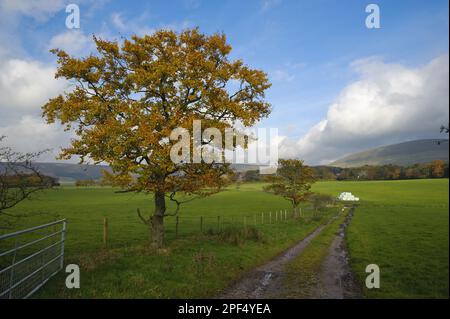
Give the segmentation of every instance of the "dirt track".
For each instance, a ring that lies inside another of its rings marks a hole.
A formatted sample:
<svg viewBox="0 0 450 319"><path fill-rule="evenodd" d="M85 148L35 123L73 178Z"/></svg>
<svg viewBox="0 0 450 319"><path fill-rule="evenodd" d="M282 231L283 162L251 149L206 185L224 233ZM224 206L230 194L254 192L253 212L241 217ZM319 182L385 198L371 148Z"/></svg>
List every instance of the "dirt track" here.
<svg viewBox="0 0 450 319"><path fill-rule="evenodd" d="M317 229L295 245L279 256L272 260L268 263L257 268L249 273L237 283L224 291L218 298L231 299L248 299L271 298L276 298L280 296L280 289L282 289L282 279L285 274L284 271L284 266L299 255L315 236L317 236L325 226L321 224Z"/></svg>
<svg viewBox="0 0 450 319"><path fill-rule="evenodd" d="M345 236L345 230L353 216L354 208L351 208L349 213L346 218L344 223L340 225L339 231L329 248L329 252L323 264L319 277L319 283L312 293L311 298L320 299L350 299L361 298L361 291L352 271L349 264L349 259L344 238Z"/></svg>
<svg viewBox="0 0 450 319"><path fill-rule="evenodd" d="M286 274L284 269L287 264L301 254L307 245L321 232L325 225L321 225L314 231L297 244L269 262L253 270L246 275L239 281L224 291L218 298L229 299L247 299L282 298L285 294L282 283L283 279ZM310 298L328 298L332 299L357 298L361 296L360 291L348 263L348 257L344 240L345 230L353 215L354 208L352 208L330 247L329 253L324 262L319 277L319 284L312 291Z"/></svg>

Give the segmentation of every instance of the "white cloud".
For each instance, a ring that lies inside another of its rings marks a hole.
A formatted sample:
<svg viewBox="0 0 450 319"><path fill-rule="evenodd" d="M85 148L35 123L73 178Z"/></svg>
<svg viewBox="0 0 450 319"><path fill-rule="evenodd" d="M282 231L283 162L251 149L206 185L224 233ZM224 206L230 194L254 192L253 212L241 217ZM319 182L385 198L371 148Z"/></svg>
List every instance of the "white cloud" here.
<svg viewBox="0 0 450 319"><path fill-rule="evenodd" d="M23 15L32 17L39 21L44 21L51 17L57 12L65 7L67 0L0 0L0 9L6 13L18 13Z"/></svg>
<svg viewBox="0 0 450 319"><path fill-rule="evenodd" d="M33 116L26 115L7 125L0 128L0 136L6 135L5 144L12 146L15 151L22 152L36 152L44 150L51 150L48 152L43 154L39 160L42 161L54 161L59 152L59 146L64 145L69 145L70 134L64 132L63 128L59 125L55 124L50 125L46 124L42 118Z"/></svg>
<svg viewBox="0 0 450 319"><path fill-rule="evenodd" d="M0 42L4 44L0 48L0 135L7 135L6 143L18 151L24 152L37 151L50 148L54 151L44 155L40 160L47 161L54 161L60 147L68 145L72 133L66 133L60 125L48 125L41 117L41 108L49 99L58 95L66 89L70 89L67 82L61 79L55 79L56 66L52 64L43 63L29 57L26 51L22 48L20 40L16 33L20 31L22 17L31 17L40 23L45 22L60 11L64 11L65 5L73 1L67 0L0 0ZM88 39L84 34L77 30L70 30L57 35L50 40L48 48L55 47L63 48L71 53L83 53L89 48ZM98 7L100 1L80 0L79 4L90 4L84 8L92 11ZM101 0L102 4L108 0Z"/></svg>
<svg viewBox="0 0 450 319"><path fill-rule="evenodd" d="M125 22L123 20L121 13L120 13L115 12L111 14L111 20L115 28L122 31L127 29Z"/></svg>
<svg viewBox="0 0 450 319"><path fill-rule="evenodd" d="M62 92L67 84L62 80L56 80L54 77L56 70L53 66L46 65L34 60L12 59L7 59L3 61L0 60L0 110L3 117L7 112L27 111L39 109L48 99Z"/></svg>
<svg viewBox="0 0 450 319"><path fill-rule="evenodd" d="M40 117L41 108L49 99L63 92L67 85L64 80L56 80L54 76L56 69L52 66L44 64L34 60L12 59L8 59L0 57L0 135L7 135L7 144L12 146L16 151L27 152L37 151L49 148L53 148L54 152L47 153L41 160L47 160L54 161L56 153L60 145L67 145L70 135L66 133L57 125L47 125L44 120Z"/></svg>
<svg viewBox="0 0 450 319"><path fill-rule="evenodd" d="M272 75L272 77L274 81L287 82L292 82L295 78L295 77L286 71L280 70L275 70Z"/></svg>
<svg viewBox="0 0 450 319"><path fill-rule="evenodd" d="M123 17L122 13L115 12L111 14L111 21L115 29L121 32L129 32L141 36L154 33L156 30L155 28L147 26L143 21L148 20L144 18L147 16L145 14L138 18L133 20L127 20Z"/></svg>
<svg viewBox="0 0 450 319"><path fill-rule="evenodd" d="M70 54L75 55L85 55L89 53L89 51L94 49L94 44L93 39L85 35L82 31L73 29L75 30L69 30L65 32L58 34L51 38L47 49L52 49L57 48L62 49Z"/></svg>
<svg viewBox="0 0 450 319"><path fill-rule="evenodd" d="M128 32L133 33L139 36L142 36L154 33L157 29L163 29L177 31L177 32L192 27L192 23L188 20L184 20L180 22L176 22L167 24L161 24L153 26L149 26L147 23L149 19L147 14L145 12L139 17L135 18L132 20L128 20L124 18L122 14L118 12L113 12L110 17L112 25L119 31L124 32Z"/></svg>
<svg viewBox="0 0 450 319"><path fill-rule="evenodd" d="M277 6L281 3L281 0L262 0L261 3L261 11L264 12L265 12Z"/></svg>
<svg viewBox="0 0 450 319"><path fill-rule="evenodd" d="M449 114L449 68L448 55L442 55L424 66L416 68L411 68L398 64L388 64L376 59L359 60L352 64L352 68L360 74L360 79L345 88L333 104L329 107L326 118L312 127L304 137L297 141L285 139L280 147L280 155L300 157L313 164L326 163L352 152L375 146L418 138L435 137L439 130L440 125L448 122Z"/></svg>

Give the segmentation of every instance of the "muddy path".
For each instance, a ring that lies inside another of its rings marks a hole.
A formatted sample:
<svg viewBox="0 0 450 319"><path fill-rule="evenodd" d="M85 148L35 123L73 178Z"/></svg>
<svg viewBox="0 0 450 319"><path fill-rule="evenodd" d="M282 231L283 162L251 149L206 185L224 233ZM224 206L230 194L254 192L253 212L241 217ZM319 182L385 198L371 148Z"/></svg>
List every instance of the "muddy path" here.
<svg viewBox="0 0 450 319"><path fill-rule="evenodd" d="M229 299L249 299L272 298L278 298L282 297L281 293L282 287L282 281L285 275L284 268L286 264L300 255L305 248L322 230L327 225L321 225L297 244L269 262L256 268L246 275L238 282L225 290L221 295L217 296L217 298Z"/></svg>
<svg viewBox="0 0 450 319"><path fill-rule="evenodd" d="M344 222L340 226L340 228L329 248L328 254L324 261L319 274L319 281L317 285L313 290L310 298L319 299L353 299L362 298L361 289L354 275L349 263L349 257L345 240L345 235L346 229L352 218L355 210L355 206L350 209L350 210Z"/></svg>
<svg viewBox="0 0 450 319"><path fill-rule="evenodd" d="M332 217L328 223L320 226L298 243L277 257L265 264L254 269L247 274L236 283L222 292L217 298L226 299L249 299L282 298L285 296L283 284L283 280L286 275L284 268L287 264L301 254L308 245L326 226L334 221L339 215ZM353 206L350 210L343 224L340 225L340 229L330 247L329 252L321 268L319 275L319 281L316 287L312 291L311 295L305 298L325 298L332 299L355 298L360 298L361 294L360 289L355 279L351 270L344 238L346 228L352 217L355 209Z"/></svg>

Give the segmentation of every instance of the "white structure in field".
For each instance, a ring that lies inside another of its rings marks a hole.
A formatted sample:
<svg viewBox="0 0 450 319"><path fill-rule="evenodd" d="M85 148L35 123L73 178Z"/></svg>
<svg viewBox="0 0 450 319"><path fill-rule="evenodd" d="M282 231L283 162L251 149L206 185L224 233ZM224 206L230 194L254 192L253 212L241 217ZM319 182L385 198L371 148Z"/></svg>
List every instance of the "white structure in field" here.
<svg viewBox="0 0 450 319"><path fill-rule="evenodd" d="M359 201L359 198L354 196L351 192L343 192L339 195L338 199L344 201Z"/></svg>

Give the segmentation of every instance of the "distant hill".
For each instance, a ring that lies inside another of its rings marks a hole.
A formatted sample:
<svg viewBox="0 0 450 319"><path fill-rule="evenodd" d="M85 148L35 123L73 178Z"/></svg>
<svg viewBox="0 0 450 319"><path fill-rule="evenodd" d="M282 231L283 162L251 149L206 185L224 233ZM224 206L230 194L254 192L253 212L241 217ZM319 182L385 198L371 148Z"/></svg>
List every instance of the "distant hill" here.
<svg viewBox="0 0 450 319"><path fill-rule="evenodd" d="M424 140L417 140L375 148L349 155L326 166L345 168L350 167L357 167L367 165L376 165L393 164L405 166L420 163L427 163L437 159L441 159L447 162L449 161L449 144L448 140L437 140L428 139ZM42 174L58 178L60 182L65 183L75 182L77 180L89 179L98 180L102 177L102 170L106 170L111 171L109 167L105 165L95 165L63 163L45 163L39 162L35 164ZM238 172L244 172L250 170L257 170L260 166L245 164L232 164L233 169Z"/></svg>
<svg viewBox="0 0 450 319"><path fill-rule="evenodd" d="M346 156L336 161L332 162L329 166L340 167L344 168L351 167L358 167L366 165L377 165L394 164L404 166L420 163L428 163L434 160L440 159L449 162L449 141L446 139L437 140L429 139L411 141L379 147L356 153Z"/></svg>
<svg viewBox="0 0 450 319"><path fill-rule="evenodd" d="M76 180L80 180L89 179L96 180L100 179L102 175L101 171L106 170L110 171L109 167L105 165L92 165L82 164L60 163L36 163L35 165L39 170L42 174L58 178L62 182L75 182Z"/></svg>
<svg viewBox="0 0 450 319"><path fill-rule="evenodd" d="M105 165L95 165L64 163L47 163L40 162L33 164L42 174L53 177L58 178L60 182L65 183L72 183L78 180L99 180L102 175L102 170L112 171L109 167ZM259 169L259 166L246 164L233 164L232 166L235 171L240 172L244 172L250 170L255 170Z"/></svg>

